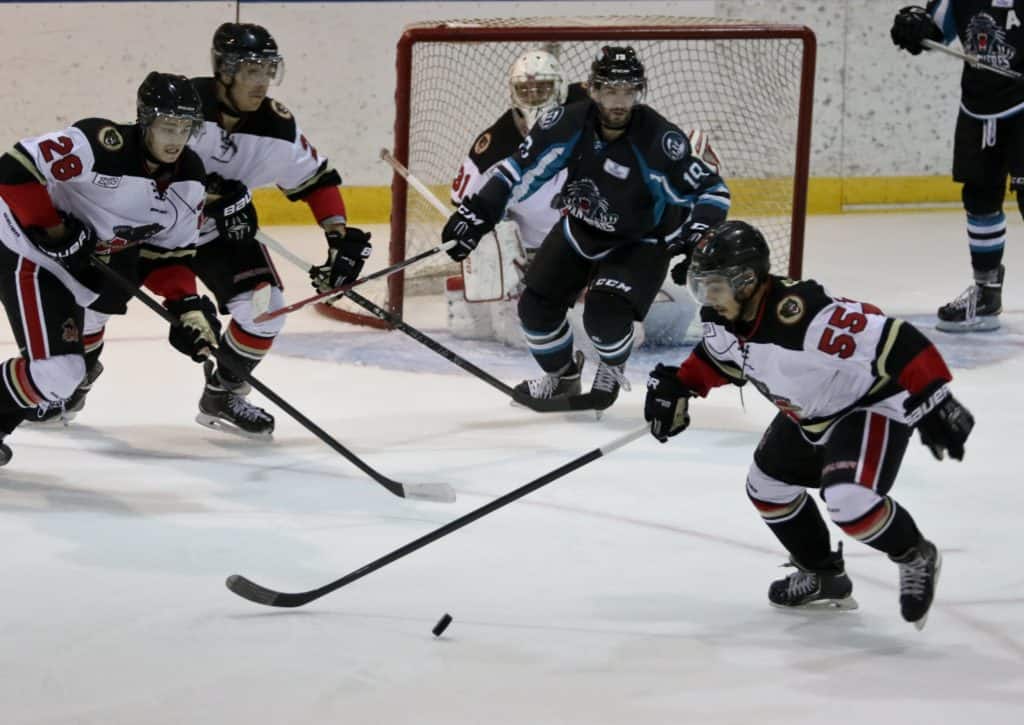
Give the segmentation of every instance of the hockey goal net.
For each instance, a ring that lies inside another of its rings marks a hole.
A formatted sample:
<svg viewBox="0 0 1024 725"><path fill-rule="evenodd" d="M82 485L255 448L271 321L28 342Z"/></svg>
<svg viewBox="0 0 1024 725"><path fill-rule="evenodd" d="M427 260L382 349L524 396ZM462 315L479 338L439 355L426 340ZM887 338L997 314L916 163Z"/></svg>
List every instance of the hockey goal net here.
<svg viewBox="0 0 1024 725"><path fill-rule="evenodd" d="M645 66L648 80L646 102L684 130L701 128L722 160L722 174L734 196L730 217L747 219L762 228L772 248L774 271L796 277L800 275L808 173L815 52L815 34L805 27L719 19L675 17L621 17L617 18L547 18L450 21L408 26L398 42L394 155L447 205L450 185L475 138L509 108L508 69L520 53L532 47L545 47L558 55L568 82L586 81L592 60L603 45L632 45ZM390 264L439 244L444 218L396 173L392 183ZM392 312L401 314L407 296L442 293L444 277L459 272L443 253L405 274L398 273L365 294ZM345 320L373 323L358 307L350 306L332 313Z"/></svg>

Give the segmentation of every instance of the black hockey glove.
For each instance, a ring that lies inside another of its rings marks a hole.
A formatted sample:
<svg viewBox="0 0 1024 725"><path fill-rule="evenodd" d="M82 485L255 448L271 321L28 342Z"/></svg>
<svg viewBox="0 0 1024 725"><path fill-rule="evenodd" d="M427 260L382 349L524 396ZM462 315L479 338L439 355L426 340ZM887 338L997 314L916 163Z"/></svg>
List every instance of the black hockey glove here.
<svg viewBox="0 0 1024 725"><path fill-rule="evenodd" d="M169 341L172 346L196 362L203 362L217 346L221 330L221 325L215 306L208 296L188 295L182 299L164 301L165 308L178 318L180 324L171 325L169 332Z"/></svg>
<svg viewBox="0 0 1024 725"><path fill-rule="evenodd" d="M25 230L29 239L41 252L55 261L72 274L76 276L89 267L89 259L96 247L97 239L93 230L75 217L68 215L62 215L63 225L63 234L58 237L52 237L41 227L31 227Z"/></svg>
<svg viewBox="0 0 1024 725"><path fill-rule="evenodd" d="M925 8L917 6L907 6L900 9L894 20L890 33L893 43L914 55L920 54L924 48L921 44L921 40L928 39L938 42L943 41L943 33L928 14Z"/></svg>
<svg viewBox="0 0 1024 725"><path fill-rule="evenodd" d="M645 420L649 422L652 436L662 443L686 429L690 422L688 411L688 399L694 395L677 377L678 367L659 364L649 374L644 410Z"/></svg>
<svg viewBox="0 0 1024 725"><path fill-rule="evenodd" d="M945 383L940 381L933 384L920 394L911 396L904 402L908 424L917 429L923 444L927 445L937 460L942 460L945 450L955 460L962 460L964 455L964 444L974 426L974 419L971 413L954 397Z"/></svg>
<svg viewBox="0 0 1024 725"><path fill-rule="evenodd" d="M672 281L681 286L686 286L686 279L692 251L709 227L707 223L691 221L684 224L678 240L669 245L669 253L673 256L685 255L682 260L673 266L671 270Z"/></svg>
<svg viewBox="0 0 1024 725"><path fill-rule="evenodd" d="M204 208L204 215L214 221L220 238L233 242L242 242L253 239L258 228L258 219L250 191L240 181L226 180L214 174L207 178L207 193L218 198L208 201Z"/></svg>
<svg viewBox="0 0 1024 725"><path fill-rule="evenodd" d="M372 250L370 240L372 234L353 227L346 227L344 237L337 229L325 232L329 247L327 259L323 265L312 267L309 272L313 287L320 293L326 292L356 280Z"/></svg>
<svg viewBox="0 0 1024 725"><path fill-rule="evenodd" d="M471 197L464 200L450 217L442 231L442 242L448 242L453 240L457 242L456 246L448 249L447 253L453 261L460 262L467 258L472 251L477 247L481 238L488 232L492 230L494 226L481 211L480 205L476 203L475 197Z"/></svg>

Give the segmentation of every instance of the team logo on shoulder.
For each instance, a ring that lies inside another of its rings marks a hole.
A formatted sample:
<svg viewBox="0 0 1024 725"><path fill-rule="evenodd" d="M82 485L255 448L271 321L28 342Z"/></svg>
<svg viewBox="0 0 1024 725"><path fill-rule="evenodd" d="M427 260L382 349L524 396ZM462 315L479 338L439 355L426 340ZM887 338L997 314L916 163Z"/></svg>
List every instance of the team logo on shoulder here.
<svg viewBox="0 0 1024 725"><path fill-rule="evenodd" d="M63 342L70 343L77 343L80 339L80 332L78 326L72 318L68 318L62 323L61 330L61 338Z"/></svg>
<svg viewBox="0 0 1024 725"><path fill-rule="evenodd" d="M662 139L662 148L667 157L673 161L681 159L687 154L687 143L683 134L678 131L670 130L665 133Z"/></svg>
<svg viewBox="0 0 1024 725"><path fill-rule="evenodd" d="M288 119L292 118L292 114L283 104L276 100L272 99L271 98L270 103L271 107L277 114L283 118Z"/></svg>
<svg viewBox="0 0 1024 725"><path fill-rule="evenodd" d="M481 154L489 148L492 138L490 132L486 132L478 138L473 147L473 152L478 155Z"/></svg>
<svg viewBox="0 0 1024 725"><path fill-rule="evenodd" d="M537 121L538 126L543 130L547 130L553 127L561 118L564 112L564 107L560 106L557 106L545 112Z"/></svg>
<svg viewBox="0 0 1024 725"><path fill-rule="evenodd" d="M796 323L803 318L805 311L805 305L803 300L799 296L793 295L789 295L782 299L777 306L776 311L778 319L784 324L791 325Z"/></svg>
<svg viewBox="0 0 1024 725"><path fill-rule="evenodd" d="M121 149L124 145L124 139L120 132L113 126L107 126L100 129L97 135L97 138L102 147L110 151L116 151Z"/></svg>

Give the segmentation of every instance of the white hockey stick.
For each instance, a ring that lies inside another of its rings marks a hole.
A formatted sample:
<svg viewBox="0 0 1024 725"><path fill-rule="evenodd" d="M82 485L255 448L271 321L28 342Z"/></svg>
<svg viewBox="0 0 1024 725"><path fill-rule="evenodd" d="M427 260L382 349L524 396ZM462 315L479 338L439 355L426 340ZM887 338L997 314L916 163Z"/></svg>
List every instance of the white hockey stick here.
<svg viewBox="0 0 1024 725"><path fill-rule="evenodd" d="M444 219L448 219L453 210L445 205L436 195L389 152L385 147L380 150L380 158L386 162L416 190Z"/></svg>
<svg viewBox="0 0 1024 725"><path fill-rule="evenodd" d="M923 39L920 44L927 49L938 51L952 56L962 60L972 67L987 70L993 73L1017 80L1024 78L1022 74L1013 70L1000 68L984 62L978 57L962 51L951 48L941 43L928 39Z"/></svg>

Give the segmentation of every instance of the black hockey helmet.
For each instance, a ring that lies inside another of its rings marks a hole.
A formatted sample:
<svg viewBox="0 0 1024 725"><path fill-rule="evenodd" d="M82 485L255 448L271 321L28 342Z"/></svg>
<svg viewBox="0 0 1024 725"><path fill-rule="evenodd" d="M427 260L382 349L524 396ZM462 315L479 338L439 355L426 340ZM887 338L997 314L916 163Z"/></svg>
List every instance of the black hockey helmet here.
<svg viewBox="0 0 1024 725"><path fill-rule="evenodd" d="M266 66L274 82L279 83L284 75L284 60L279 51L276 41L266 28L257 24L225 22L218 27L213 37L211 54L213 70L215 77L222 73L233 78L244 61Z"/></svg>
<svg viewBox="0 0 1024 725"><path fill-rule="evenodd" d="M599 88L604 85L617 84L626 84L634 86L638 91L643 91L646 87L645 69L632 47L628 46L604 46L592 64L589 82L590 88Z"/></svg>
<svg viewBox="0 0 1024 725"><path fill-rule="evenodd" d="M768 279L770 272L770 249L762 233L750 224L737 220L728 220L708 230L698 242L691 255L687 281L690 291L701 304L708 304L709 286L715 279L726 282L737 300L743 300L750 296L757 284Z"/></svg>
<svg viewBox="0 0 1024 725"><path fill-rule="evenodd" d="M196 135L202 127L203 119L200 99L190 80L184 76L152 71L146 77L139 87L137 93L137 123L144 131L159 117L165 117L188 120L192 124L190 135Z"/></svg>

